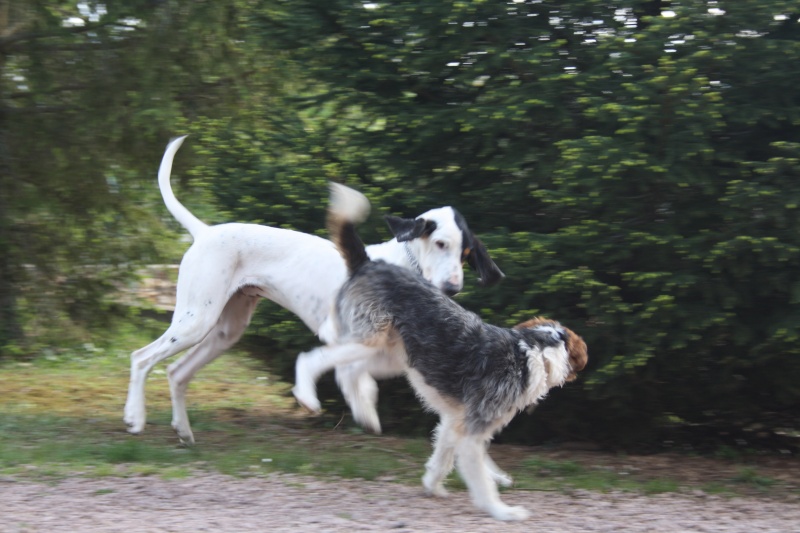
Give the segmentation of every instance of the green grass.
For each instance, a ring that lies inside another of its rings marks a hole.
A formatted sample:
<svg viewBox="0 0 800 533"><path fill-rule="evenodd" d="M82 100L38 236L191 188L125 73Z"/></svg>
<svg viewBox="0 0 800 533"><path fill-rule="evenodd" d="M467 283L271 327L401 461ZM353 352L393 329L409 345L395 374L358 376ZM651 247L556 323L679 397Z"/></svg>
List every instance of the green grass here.
<svg viewBox="0 0 800 533"><path fill-rule="evenodd" d="M143 435L131 436L121 429L114 430L111 426L122 421L105 420L89 423L81 419L49 417L1 413L0 421L0 473L42 477L57 477L77 472L92 476L143 474L172 478L188 476L195 469L213 470L237 476L264 474L275 471L372 480L382 477L416 473L426 458L417 441L399 441L391 443L391 448L383 448L380 437L308 432L284 434L273 427L271 431L256 431L249 434L235 423L221 422L206 425L201 442L190 448L181 446L167 428L151 428Z"/></svg>
<svg viewBox="0 0 800 533"><path fill-rule="evenodd" d="M624 473L620 473L606 468L585 466L569 460L560 461L535 457L523 461L520 469L516 472L515 478L520 487L527 490L549 490L580 489L605 492L611 490L645 490L645 482L634 480Z"/></svg>
<svg viewBox="0 0 800 533"><path fill-rule="evenodd" d="M774 479L760 475L757 470L751 467L745 467L740 469L736 476L733 479L734 482L743 484L752 485L751 486L765 489L773 486L776 482Z"/></svg>
<svg viewBox="0 0 800 533"><path fill-rule="evenodd" d="M170 426L171 410L168 385L162 366L152 373L147 384L148 425L143 435L129 435L121 419L129 372L129 352L156 337L164 325L155 321L143 330L124 329L109 335L114 346L88 345L56 355L50 353L27 362L6 361L0 365L0 473L39 477L60 476L75 472L93 476L142 474L175 477L187 476L194 469L209 469L233 475L256 475L276 471L370 479L398 476L398 472L417 473L429 445L421 440L400 440L389 449L380 438L348 430L314 429L321 424L298 408L289 392L290 385L279 381L262 364L238 351L225 355L198 374L188 391L189 415L198 443L190 448L180 445Z"/></svg>
<svg viewBox="0 0 800 533"><path fill-rule="evenodd" d="M239 476L260 476L274 472L297 473L306 475L392 481L417 485L432 447L428 439L371 436L355 429L350 423L339 424L336 416L311 418L295 405L287 383L282 383L259 362L238 351L220 358L197 376L188 392L189 414L198 444L188 448L181 445L170 426L171 414L168 385L163 370L152 373L147 386L148 425L143 435L128 435L121 418L128 382L129 352L158 336L164 324L152 323L141 329L126 328L108 333L109 343L99 342L24 362L6 361L0 364L0 474L46 480L77 475L92 477L146 475L172 479L189 477L199 469ZM596 491L622 490L651 494L683 490L685 485L663 473L655 477L618 467L550 457L521 448L497 448L492 456L514 476L516 490L567 491L577 489ZM764 491L776 488L776 481L753 467L744 467L729 478L706 480L701 489L717 494L730 494L753 489ZM464 490L464 485L455 474L447 482L451 490Z"/></svg>

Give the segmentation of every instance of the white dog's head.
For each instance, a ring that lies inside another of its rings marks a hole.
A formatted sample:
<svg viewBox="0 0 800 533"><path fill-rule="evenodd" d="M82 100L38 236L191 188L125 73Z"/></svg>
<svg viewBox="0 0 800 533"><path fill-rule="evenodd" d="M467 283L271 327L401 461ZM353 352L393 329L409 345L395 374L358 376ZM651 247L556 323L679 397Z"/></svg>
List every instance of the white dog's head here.
<svg viewBox="0 0 800 533"><path fill-rule="evenodd" d="M453 296L462 290L464 277L462 264L466 261L478 274L480 285L490 286L500 281L505 276L491 258L481 241L470 231L463 216L452 207L443 207L428 211L415 219L405 219L387 215L386 220L397 241L407 243L423 277L447 294Z"/></svg>

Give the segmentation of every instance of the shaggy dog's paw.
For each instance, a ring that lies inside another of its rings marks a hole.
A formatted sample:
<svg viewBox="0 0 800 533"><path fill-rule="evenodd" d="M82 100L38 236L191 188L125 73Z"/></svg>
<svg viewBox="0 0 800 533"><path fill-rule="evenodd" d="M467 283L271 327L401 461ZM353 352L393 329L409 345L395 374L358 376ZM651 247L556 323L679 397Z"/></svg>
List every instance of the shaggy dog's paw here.
<svg viewBox="0 0 800 533"><path fill-rule="evenodd" d="M354 420L368 431L380 435L382 431L379 417L376 408L378 393L377 384L369 375L363 374L355 381L355 387L348 383L348 387L343 391L350 407ZM343 381L340 385L346 384Z"/></svg>
<svg viewBox="0 0 800 533"><path fill-rule="evenodd" d="M448 496L449 494L441 481L434 481L426 474L422 479L423 484L426 494L431 496L443 498Z"/></svg>
<svg viewBox="0 0 800 533"><path fill-rule="evenodd" d="M491 475L492 479L499 485L503 487L511 487L513 484L513 480L511 476L504 472L500 471L494 472L492 470Z"/></svg>
<svg viewBox="0 0 800 533"><path fill-rule="evenodd" d="M360 425L368 431L377 435L380 435L382 431L380 421L377 412L371 406L368 408L364 408L364 406L358 406L351 408L354 420Z"/></svg>
<svg viewBox="0 0 800 533"><path fill-rule="evenodd" d="M313 364L313 356L314 352L300 354L296 362L295 371L295 385L291 391L300 405L314 414L319 414L321 411L321 405L316 393L314 374L312 370Z"/></svg>
<svg viewBox="0 0 800 533"><path fill-rule="evenodd" d="M492 517L498 520L507 521L518 521L527 519L530 515L529 511L520 506L510 506L502 504L488 510Z"/></svg>
<svg viewBox="0 0 800 533"><path fill-rule="evenodd" d="M303 387L295 386L292 390L292 392L299 404L313 414L321 414L321 405L315 393Z"/></svg>

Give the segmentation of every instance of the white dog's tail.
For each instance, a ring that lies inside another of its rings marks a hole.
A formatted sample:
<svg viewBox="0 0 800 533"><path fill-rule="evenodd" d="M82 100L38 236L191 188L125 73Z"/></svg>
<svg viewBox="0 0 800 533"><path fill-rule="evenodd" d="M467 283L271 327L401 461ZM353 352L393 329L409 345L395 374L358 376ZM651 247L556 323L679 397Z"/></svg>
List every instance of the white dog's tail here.
<svg viewBox="0 0 800 533"><path fill-rule="evenodd" d="M349 273L353 273L357 268L369 260L364 245L356 231L355 225L365 220L370 212L370 205L368 200L363 194L343 185L331 182L330 187L331 194L327 220L329 230L333 241L346 261Z"/></svg>
<svg viewBox="0 0 800 533"><path fill-rule="evenodd" d="M167 146L158 173L158 181L161 194L167 208L176 220L194 237L207 226L195 216L176 199L171 187L170 178L172 165L175 154L182 144L186 136L181 136L171 140Z"/></svg>

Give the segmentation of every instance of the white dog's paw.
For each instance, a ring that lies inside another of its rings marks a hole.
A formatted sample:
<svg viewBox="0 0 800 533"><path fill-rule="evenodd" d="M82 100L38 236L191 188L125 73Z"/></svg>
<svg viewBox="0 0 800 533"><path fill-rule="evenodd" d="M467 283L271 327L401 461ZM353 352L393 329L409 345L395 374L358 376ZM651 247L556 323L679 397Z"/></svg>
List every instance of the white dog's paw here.
<svg viewBox="0 0 800 533"><path fill-rule="evenodd" d="M488 510L492 517L498 520L507 521L520 521L529 518L530 514L524 507L518 506L509 506L501 503L489 509Z"/></svg>
<svg viewBox="0 0 800 533"><path fill-rule="evenodd" d="M134 434L139 434L144 430L146 423L146 414L143 408L138 409L130 407L126 404L123 420L128 427L128 432Z"/></svg>
<svg viewBox="0 0 800 533"><path fill-rule="evenodd" d="M307 389L309 388L298 386L293 387L292 392L299 404L313 414L321 414L321 405L319 400L316 395L315 391Z"/></svg>
<svg viewBox="0 0 800 533"><path fill-rule="evenodd" d="M124 408L124 414L123 419L125 423L129 426L134 424L135 420L135 410L133 406L134 403L132 399L129 397L126 402Z"/></svg>
<svg viewBox="0 0 800 533"><path fill-rule="evenodd" d="M143 432L146 425L144 421L139 422L134 422L128 423L127 431L132 434L139 434Z"/></svg>
<svg viewBox="0 0 800 533"><path fill-rule="evenodd" d="M172 426L179 438L182 444L187 446L191 446L195 444L195 440L190 425L185 421L179 421L173 420Z"/></svg>

